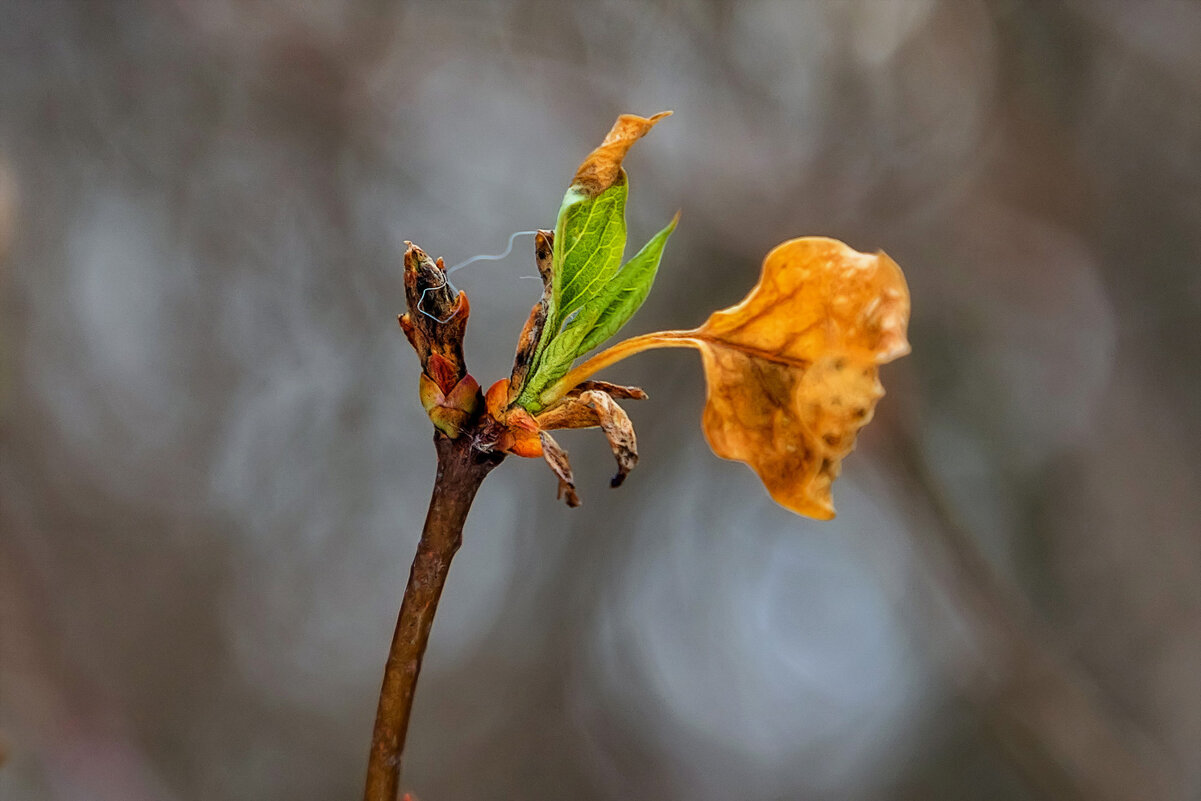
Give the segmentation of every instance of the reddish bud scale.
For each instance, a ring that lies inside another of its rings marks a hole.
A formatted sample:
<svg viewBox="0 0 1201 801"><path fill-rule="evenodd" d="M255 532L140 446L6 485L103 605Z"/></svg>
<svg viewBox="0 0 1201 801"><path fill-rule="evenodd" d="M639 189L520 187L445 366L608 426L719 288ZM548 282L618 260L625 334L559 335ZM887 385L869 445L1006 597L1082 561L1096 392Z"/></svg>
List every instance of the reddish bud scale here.
<svg viewBox="0 0 1201 801"><path fill-rule="evenodd" d="M529 458L543 457L543 448L539 433L540 429L537 423L528 411L520 407L508 405L508 395L509 379L501 379L491 386L485 396L485 407L487 412L503 429L497 438L495 447L502 451Z"/></svg>
<svg viewBox="0 0 1201 801"><path fill-rule="evenodd" d="M458 437L464 426L474 417L479 407L480 388L478 382L469 374L455 384L447 394L435 381L423 372L420 377L420 396L423 407L436 428L443 433L453 438Z"/></svg>

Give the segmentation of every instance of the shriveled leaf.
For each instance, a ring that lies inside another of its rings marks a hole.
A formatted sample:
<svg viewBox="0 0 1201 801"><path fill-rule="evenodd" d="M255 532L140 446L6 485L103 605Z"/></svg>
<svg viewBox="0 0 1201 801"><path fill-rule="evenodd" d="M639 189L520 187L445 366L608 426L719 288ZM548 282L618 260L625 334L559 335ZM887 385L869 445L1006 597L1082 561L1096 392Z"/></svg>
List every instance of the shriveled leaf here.
<svg viewBox="0 0 1201 801"><path fill-rule="evenodd" d="M582 193L593 196L598 195L615 182L626 154L635 141L643 136L660 120L671 115L671 111L664 111L647 118L626 114L620 115L603 141L581 164L572 182L572 187L578 187Z"/></svg>
<svg viewBox="0 0 1201 801"><path fill-rule="evenodd" d="M600 423L595 409L581 400L579 395L566 397L560 402L537 415L534 419L539 428L544 431L567 429L581 429L598 427Z"/></svg>
<svg viewBox="0 0 1201 801"><path fill-rule="evenodd" d="M543 295L531 310L529 317L520 335L509 384L511 395L506 399L506 403L512 403L520 392L533 365L546 323L550 308L553 282L553 231L538 230L535 237L535 247L536 263L544 285Z"/></svg>
<svg viewBox="0 0 1201 801"><path fill-rule="evenodd" d="M556 332L569 316L596 295L619 268L624 250L626 231L624 212L628 191L628 180L621 165L633 143L650 131L655 124L672 112L662 112L647 118L631 115L620 115L600 146L591 152L581 164L566 193L557 219L555 235L553 306L551 317Z"/></svg>
<svg viewBox="0 0 1201 801"><path fill-rule="evenodd" d="M745 462L758 474L774 499L789 509L821 520L834 517L829 484L837 477L842 459L853 449L857 432L871 419L876 403L884 393L877 376L877 366L907 354L908 290L899 266L884 253L862 254L835 240L814 237L791 240L775 248L766 257L760 282L740 305L715 313L695 334L707 374L708 397L703 419L705 434L716 455Z"/></svg>
<svg viewBox="0 0 1201 801"><path fill-rule="evenodd" d="M701 351L709 390L702 424L710 445L718 456L745 462L755 470L775 500L795 512L823 520L835 516L829 486L839 472L842 459L853 449L857 432L869 422L882 391L876 368L908 353L909 293L900 267L884 253L862 254L833 239L810 237L787 241L767 254L759 283L739 305L714 313L700 329L646 335L621 342L577 367L540 397L548 407L597 370L639 351L657 347L695 347Z"/></svg>
<svg viewBox="0 0 1201 801"><path fill-rule="evenodd" d="M629 417L609 393L601 389L587 389L581 392L567 396L562 401L535 418L537 424L542 431L561 429L601 428L607 439L618 465L618 471L611 480L611 487L620 487L628 473L636 466L638 459L635 431ZM639 389L640 395L630 395L626 397L646 397Z"/></svg>
<svg viewBox="0 0 1201 801"><path fill-rule="evenodd" d="M663 112L648 118L631 115L621 115L603 141L581 164L565 195L556 223L555 238L552 321L555 329L599 292L620 266L626 238L624 213L628 190L628 180L621 165L631 146L670 112Z"/></svg>
<svg viewBox="0 0 1201 801"><path fill-rule="evenodd" d="M595 409L599 424L609 443L618 466L618 472L611 478L611 486L615 488L621 485L637 464L638 459L636 437L633 425L625 411L606 393L598 391L586 391L579 396L579 401Z"/></svg>
<svg viewBox="0 0 1201 801"><path fill-rule="evenodd" d="M598 390L606 393L615 399L626 399L645 400L649 397L646 392L639 387L620 385L604 381L594 380L588 380L580 383L568 392L568 396L577 396L588 390Z"/></svg>
<svg viewBox="0 0 1201 801"><path fill-rule="evenodd" d="M545 460L555 473L559 482L557 496L565 501L569 507L576 507L580 505L580 501L575 489L574 479L566 451L544 430L540 434L542 449L542 454Z"/></svg>

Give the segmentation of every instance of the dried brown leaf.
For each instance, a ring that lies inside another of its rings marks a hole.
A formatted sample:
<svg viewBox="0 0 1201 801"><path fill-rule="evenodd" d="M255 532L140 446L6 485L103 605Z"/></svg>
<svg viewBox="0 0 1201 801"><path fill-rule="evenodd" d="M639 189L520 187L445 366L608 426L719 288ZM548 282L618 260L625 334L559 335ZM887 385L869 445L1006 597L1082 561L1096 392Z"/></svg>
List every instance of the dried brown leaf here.
<svg viewBox="0 0 1201 801"><path fill-rule="evenodd" d="M543 457L558 478L559 483L557 497L564 499L569 507L576 507L580 505L580 501L575 491L574 479L566 451L545 431L540 431Z"/></svg>
<svg viewBox="0 0 1201 801"><path fill-rule="evenodd" d="M654 347L695 347L701 351L709 389L702 425L708 441L718 456L745 462L756 471L775 501L795 512L823 520L835 516L829 487L883 392L876 368L908 352L909 293L900 267L884 253L862 254L833 239L809 237L785 241L766 256L760 281L739 305L715 313L697 330L653 333L621 342L576 367L543 398L549 402L564 395L596 371L634 353Z"/></svg>
<svg viewBox="0 0 1201 801"><path fill-rule="evenodd" d="M624 399L645 400L649 397L646 392L639 387L620 385L604 381L588 380L577 385L566 394L570 397L579 395L588 390L596 390L604 392L615 399Z"/></svg>
<svg viewBox="0 0 1201 801"><path fill-rule="evenodd" d="M618 466L618 472L611 478L611 487L618 487L624 482L625 478L636 466L638 459L635 431L629 417L610 395L602 391L590 390L580 394L579 401L595 410L600 426L608 441Z"/></svg>
<svg viewBox="0 0 1201 801"><path fill-rule="evenodd" d="M519 338L509 385L513 389L506 398L506 403L511 405L518 395L531 367L546 321L553 288L552 283L553 277L552 266L554 233L548 230L539 230L535 236L535 247L536 263L544 285L543 293L539 300L533 307Z"/></svg>
<svg viewBox="0 0 1201 801"><path fill-rule="evenodd" d="M538 415L535 419L541 430L574 429L600 427L607 438L618 465L618 471L611 480L611 486L618 487L637 464L638 459L635 432L631 421L625 412L607 392L596 389L588 389L576 395L570 395L554 406Z"/></svg>
<svg viewBox="0 0 1201 801"><path fill-rule="evenodd" d="M671 111L663 111L648 118L627 114L620 115L600 146L593 150L581 164L571 184L587 195L595 197L613 185L620 174L622 161L634 142L646 134L660 120L670 115Z"/></svg>
<svg viewBox="0 0 1201 801"><path fill-rule="evenodd" d="M702 426L716 455L745 462L754 469L776 501L801 514L825 520L835 516L829 486L839 472L841 461L853 449L857 432L870 421L877 401L885 393L877 377L877 366L909 353L906 331L909 314L909 293L899 266L884 253L862 254L835 240L815 237L791 240L772 250L765 259L761 280L741 304L713 314L694 334L703 359L709 391Z"/></svg>

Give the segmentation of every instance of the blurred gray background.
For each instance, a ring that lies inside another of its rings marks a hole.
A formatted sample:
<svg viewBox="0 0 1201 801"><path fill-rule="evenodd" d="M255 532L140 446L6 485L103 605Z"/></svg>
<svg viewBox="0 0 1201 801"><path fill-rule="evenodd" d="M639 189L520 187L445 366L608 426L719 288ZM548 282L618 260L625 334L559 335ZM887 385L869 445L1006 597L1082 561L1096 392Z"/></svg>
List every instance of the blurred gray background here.
<svg viewBox="0 0 1201 801"><path fill-rule="evenodd" d="M289 2L3 2L0 11L0 799L327 799L359 797L384 657L432 482L430 428L417 400L417 362L397 327L404 239L452 262L501 250L511 231L551 226L567 180L620 112L676 111L631 153L631 248L683 210L652 295L629 331L691 326L744 296L770 246L803 233L833 235L864 251L883 247L905 268L913 295L912 355L882 371L889 393L835 488L838 519L816 524L775 507L747 468L712 457L698 428L704 388L698 358L680 350L640 355L605 376L647 387L652 399L630 406L644 460L619 492L606 488L612 460L598 432L566 434L585 506L565 509L544 464L512 458L483 485L436 624L411 727L405 784L425 801L468 799L988 799L1201 797L1201 3L1181 1L859 0L852 2ZM475 264L454 276L472 300L468 364L484 385L507 374L518 332L539 290L527 237L508 261Z"/></svg>

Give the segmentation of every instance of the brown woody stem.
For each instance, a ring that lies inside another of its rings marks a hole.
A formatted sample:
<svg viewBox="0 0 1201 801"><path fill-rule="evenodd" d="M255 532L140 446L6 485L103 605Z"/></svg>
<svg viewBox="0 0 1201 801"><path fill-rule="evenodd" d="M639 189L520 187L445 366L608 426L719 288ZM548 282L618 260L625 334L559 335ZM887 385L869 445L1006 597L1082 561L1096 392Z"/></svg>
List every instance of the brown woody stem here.
<svg viewBox="0 0 1201 801"><path fill-rule="evenodd" d="M404 595L384 674L373 734L364 801L396 801L400 781L402 757L417 679L439 599L446 581L451 561L461 544L463 526L477 491L486 476L504 457L498 452L485 453L473 448L471 435L452 439L439 434L434 436L437 453L437 474L427 515Z"/></svg>

